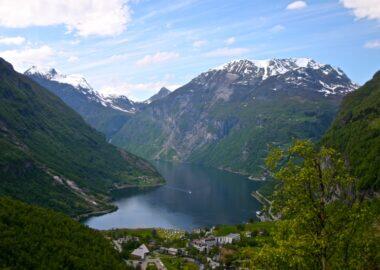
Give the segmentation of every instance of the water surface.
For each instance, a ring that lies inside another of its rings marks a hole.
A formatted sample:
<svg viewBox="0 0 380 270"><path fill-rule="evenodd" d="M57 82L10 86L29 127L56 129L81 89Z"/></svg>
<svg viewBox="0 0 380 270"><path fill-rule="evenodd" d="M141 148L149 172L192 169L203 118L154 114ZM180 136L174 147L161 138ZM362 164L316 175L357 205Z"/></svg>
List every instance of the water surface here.
<svg viewBox="0 0 380 270"><path fill-rule="evenodd" d="M262 183L252 181L243 176L211 168L187 164L176 164L156 161L155 166L167 182L165 186L147 189L128 189L115 193L115 203L119 209L115 212L96 217L89 218L85 223L92 228L100 229L123 228L147 228L156 227L184 229L188 230L196 228L220 224L235 224L247 221L255 217L255 213L260 207L259 202L250 195L251 191L258 189Z"/></svg>

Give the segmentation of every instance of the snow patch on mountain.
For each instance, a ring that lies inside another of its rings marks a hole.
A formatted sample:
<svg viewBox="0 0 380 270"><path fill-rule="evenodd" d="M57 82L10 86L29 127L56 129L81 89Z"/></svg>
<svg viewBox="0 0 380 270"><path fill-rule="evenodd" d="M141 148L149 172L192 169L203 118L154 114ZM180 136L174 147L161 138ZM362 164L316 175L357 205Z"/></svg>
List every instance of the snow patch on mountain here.
<svg viewBox="0 0 380 270"><path fill-rule="evenodd" d="M92 88L85 79L82 75L76 74L66 75L58 73L54 68L43 68L35 66L33 66L24 73L27 75L38 75L46 78L53 81L57 81L57 82L71 85L78 89L82 88L84 89L93 90Z"/></svg>
<svg viewBox="0 0 380 270"><path fill-rule="evenodd" d="M25 75L32 76L38 76L48 80L57 82L62 84L66 84L71 86L82 94L86 96L87 99L98 103L105 107L107 107L127 113L136 113L136 109L133 105L135 103L124 96L114 96L116 95L105 96L94 90L82 75L76 74L66 75L59 73L56 69L43 67L33 66L26 71L25 70ZM127 106L121 106L118 104L124 104Z"/></svg>
<svg viewBox="0 0 380 270"><path fill-rule="evenodd" d="M255 74L261 75L262 79L264 80L272 76L275 76L280 74L284 74L289 71L301 68L321 69L324 65L317 62L309 58L290 58L288 59L277 59L255 60L236 60L225 64L209 71L225 71L231 73L242 73L246 75Z"/></svg>
<svg viewBox="0 0 380 270"><path fill-rule="evenodd" d="M296 58L276 59L257 60L235 60L215 68L211 69L207 72L203 73L195 79L195 82L209 86L209 81L218 77L219 72L230 74L236 74L241 77L233 83L241 85L255 85L268 79L277 76L283 76L284 82L295 85L307 87L308 84L319 84L320 88L319 92L324 93L325 96L339 94L345 94L358 88L358 85L352 82L341 69L335 68L330 65L319 63L312 59L308 58Z"/></svg>

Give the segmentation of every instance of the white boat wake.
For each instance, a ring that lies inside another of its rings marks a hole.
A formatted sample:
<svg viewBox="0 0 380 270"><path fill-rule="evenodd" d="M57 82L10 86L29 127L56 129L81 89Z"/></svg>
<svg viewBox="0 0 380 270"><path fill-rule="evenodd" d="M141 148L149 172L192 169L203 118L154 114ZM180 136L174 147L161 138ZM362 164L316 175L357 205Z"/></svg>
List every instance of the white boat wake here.
<svg viewBox="0 0 380 270"><path fill-rule="evenodd" d="M186 193L188 194L192 194L192 191L191 190L187 190L180 188L169 186L165 186L165 188L166 188L177 191Z"/></svg>

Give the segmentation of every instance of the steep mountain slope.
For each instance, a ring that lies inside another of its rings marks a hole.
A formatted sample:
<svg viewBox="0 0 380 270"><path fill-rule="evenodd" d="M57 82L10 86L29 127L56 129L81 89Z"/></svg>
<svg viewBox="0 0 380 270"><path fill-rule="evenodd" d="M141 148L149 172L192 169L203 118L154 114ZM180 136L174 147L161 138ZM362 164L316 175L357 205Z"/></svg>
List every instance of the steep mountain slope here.
<svg viewBox="0 0 380 270"><path fill-rule="evenodd" d="M60 74L54 69L44 69L33 66L24 73L36 82L52 92L59 97L68 105L81 115L89 125L105 134L108 138L121 128L131 114L135 113L139 104L136 104L123 96L116 96L104 97L94 90L81 75L64 75Z"/></svg>
<svg viewBox="0 0 380 270"><path fill-rule="evenodd" d="M148 99L149 100L144 101L144 103L149 104L157 100L161 99L165 97L171 93L171 91L165 87L162 87L158 92Z"/></svg>
<svg viewBox="0 0 380 270"><path fill-rule="evenodd" d="M361 182L360 184L363 189L380 190L380 72L377 72L372 79L356 91L346 96L343 101L339 112L332 126L323 138L322 143L331 147L334 147L346 155L353 170L355 175L358 176Z"/></svg>
<svg viewBox="0 0 380 270"><path fill-rule="evenodd" d="M332 122L342 98L345 94L354 90L356 86L343 72L328 65L322 65L310 59L278 59L258 61L241 60L235 61L201 74L190 82L164 98L152 103L134 115L112 139L113 143L143 157L194 162L258 176L263 173L262 164L270 144L283 145L290 143L293 138L304 138L319 139Z"/></svg>
<svg viewBox="0 0 380 270"><path fill-rule="evenodd" d="M25 76L14 71L12 66L0 58L0 195L7 195L18 199L48 207L61 211L73 216L93 211L102 211L111 207L107 202L109 190L118 186L128 184L153 184L163 180L149 163L106 143L104 137L86 124L78 114L64 104L60 99Z"/></svg>
<svg viewBox="0 0 380 270"><path fill-rule="evenodd" d="M108 269L126 269L125 264L111 245L110 241L104 238L101 233L88 228L64 215L38 207L28 205L21 202L0 197L0 269L7 269Z"/></svg>

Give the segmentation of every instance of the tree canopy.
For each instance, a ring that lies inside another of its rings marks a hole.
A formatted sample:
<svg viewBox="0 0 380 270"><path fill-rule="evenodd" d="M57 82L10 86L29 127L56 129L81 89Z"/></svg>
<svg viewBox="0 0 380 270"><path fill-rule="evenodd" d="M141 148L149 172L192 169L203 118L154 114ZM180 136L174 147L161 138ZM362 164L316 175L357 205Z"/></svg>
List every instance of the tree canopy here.
<svg viewBox="0 0 380 270"><path fill-rule="evenodd" d="M126 266L117 252L112 246L110 241L105 238L102 234L81 224L62 214L38 207L25 204L8 198L0 197L0 269L15 269L19 270L28 269L81 269L85 270L90 269L126 269Z"/></svg>
<svg viewBox="0 0 380 270"><path fill-rule="evenodd" d="M358 180L351 175L346 162L335 150L323 147L318 149L309 141L297 141L286 150L273 149L267 159L267 166L272 170L274 177L281 182L274 195L272 210L282 218L278 222L273 242L267 245L253 255L253 265L263 269L375 269L379 264L379 234L378 230L379 204L378 199L368 199L357 187Z"/></svg>

